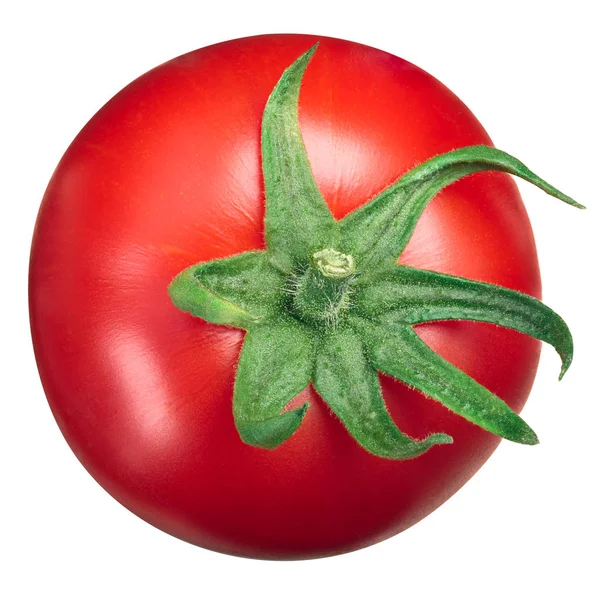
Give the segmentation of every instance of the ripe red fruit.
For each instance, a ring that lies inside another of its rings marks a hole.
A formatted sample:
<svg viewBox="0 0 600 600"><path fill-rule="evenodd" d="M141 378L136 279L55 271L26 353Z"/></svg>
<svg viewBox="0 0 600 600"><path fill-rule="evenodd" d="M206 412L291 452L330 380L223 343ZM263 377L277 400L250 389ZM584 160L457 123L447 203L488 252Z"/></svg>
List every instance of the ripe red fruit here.
<svg viewBox="0 0 600 600"><path fill-rule="evenodd" d="M31 326L39 369L52 410L72 450L105 489L136 514L169 533L196 544L230 554L267 558L302 558L331 555L360 548L398 533L430 513L461 487L493 452L500 438L392 378L380 375L383 395L392 418L407 436L420 440L437 431L453 437L453 444L434 447L412 460L390 460L366 451L347 431L368 447L354 425L342 425L311 386L297 395L286 410L311 405L290 438L262 438L254 431L245 435L232 416L233 386L244 332L210 323L177 309L166 291L173 278L193 265L265 248L265 195L261 165L261 122L266 102L284 70L319 39L320 45L301 83L299 123L316 184L335 219L340 220L422 162L458 148L492 144L488 136L470 111L436 79L409 63L378 50L340 40L310 36L269 35L217 44L172 60L134 81L99 111L70 146L49 184L36 225L30 271ZM531 229L514 182L505 173L477 173L444 189L426 209L400 259L401 264L490 283L539 298L539 272ZM520 412L538 367L539 342L521 333L491 324L455 320L415 325L415 331L435 351ZM326 260L326 269L349 269L349 254L315 247L314 260ZM288 313L304 327L319 320L304 307ZM314 383L325 397L328 385L322 375ZM188 304L173 297L176 306L193 313Z"/></svg>

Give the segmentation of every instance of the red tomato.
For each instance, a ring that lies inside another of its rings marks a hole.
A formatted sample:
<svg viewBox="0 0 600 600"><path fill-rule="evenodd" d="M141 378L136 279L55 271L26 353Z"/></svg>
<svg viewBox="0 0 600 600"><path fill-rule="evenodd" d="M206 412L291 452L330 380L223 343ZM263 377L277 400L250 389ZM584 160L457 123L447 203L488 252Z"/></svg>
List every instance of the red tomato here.
<svg viewBox="0 0 600 600"><path fill-rule="evenodd" d="M396 462L372 456L359 447L311 388L293 400L295 406L308 400L312 406L299 430L282 447L269 451L243 444L232 419L232 393L236 363L244 332L204 322L175 308L166 291L173 277L192 264L263 247L264 202L260 150L261 115L268 97L285 68L319 39L320 47L304 77L300 98L300 124L315 178L333 214L339 219L374 196L415 165L435 155L466 145L492 144L486 132L464 104L436 79L404 60L370 47L335 39L296 35L268 35L225 42L193 52L161 65L130 84L97 113L72 143L52 178L43 201L34 235L30 274L31 323L36 356L47 397L60 428L74 452L96 480L123 505L158 528L197 545L234 555L291 559L325 556L358 549L403 531L440 506L478 470L495 449L500 439L454 414L441 405L391 379L380 377L390 414L408 435L419 439L436 430L451 434L455 443L436 447L417 459ZM514 182L504 173L477 174L448 187L428 206L399 262L498 284L540 297L540 279L531 227ZM483 323L453 322L417 326L418 333L430 346L519 411L527 398L537 367L540 342L519 333Z"/></svg>

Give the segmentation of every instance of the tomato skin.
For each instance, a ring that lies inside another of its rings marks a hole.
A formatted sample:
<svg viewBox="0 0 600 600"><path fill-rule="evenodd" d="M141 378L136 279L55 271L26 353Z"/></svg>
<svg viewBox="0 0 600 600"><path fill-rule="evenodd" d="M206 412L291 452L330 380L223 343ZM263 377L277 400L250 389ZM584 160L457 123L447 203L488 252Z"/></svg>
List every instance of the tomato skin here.
<svg viewBox="0 0 600 600"><path fill-rule="evenodd" d="M195 263L263 247L264 196L260 162L260 124L265 102L284 69L319 39L320 45L306 73L300 97L300 124L315 178L335 217L340 219L421 161L458 147L492 142L474 116L446 87L417 67L379 50L341 40L299 35L269 35L236 40L198 50L157 67L128 86L99 111L68 148L48 186L36 224L30 266L30 315L35 352L46 395L65 439L92 476L122 504L150 523L189 542L221 552L267 559L311 558L355 550L394 535L422 519L457 491L484 464L500 440L397 381L380 377L389 412L407 434L419 438L439 430L454 436L453 445L436 447L417 459L398 462L374 457L359 447L310 388L292 401L294 406L308 400L312 406L298 432L273 452L251 447L240 441L232 419L233 380L244 332L208 324L173 307L166 288L176 273ZM531 228L514 181L503 173L476 174L447 188L428 206L400 262L502 285L540 297L539 271ZM449 322L417 326L417 331L433 348L520 411L533 384L540 342L515 332L483 323Z"/></svg>

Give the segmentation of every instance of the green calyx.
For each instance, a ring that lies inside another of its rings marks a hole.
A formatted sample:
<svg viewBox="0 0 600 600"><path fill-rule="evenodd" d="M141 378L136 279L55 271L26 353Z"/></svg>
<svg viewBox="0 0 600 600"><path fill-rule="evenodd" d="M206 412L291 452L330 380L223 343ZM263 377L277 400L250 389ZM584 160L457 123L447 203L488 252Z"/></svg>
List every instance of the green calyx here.
<svg viewBox="0 0 600 600"><path fill-rule="evenodd" d="M487 170L498 170L521 177L569 205L584 208L537 176L513 156L487 146L469 146L432 158L411 170L366 204L337 222L331 214L313 177L298 123L298 101L302 79L316 46L301 56L284 72L265 105L262 126L262 160L266 197L265 233L266 251L250 252L192 266L182 272L170 283L169 294L176 307L208 322L247 330L236 374L232 412L242 441L253 446L272 450L287 440L300 427L309 405L286 411L288 402L311 384L352 436L367 451L384 458L400 460L417 457L432 446L453 442L445 433L433 433L423 440L411 439L396 426L386 409L377 373L385 373L421 391L473 423L504 438L526 444L538 443L534 431L502 400L431 350L414 332L414 324L444 320L468 320L492 323L513 329L553 345L562 359L561 378L572 360L572 338L564 320L537 299L503 287L396 264L426 206L439 191L464 176Z"/></svg>

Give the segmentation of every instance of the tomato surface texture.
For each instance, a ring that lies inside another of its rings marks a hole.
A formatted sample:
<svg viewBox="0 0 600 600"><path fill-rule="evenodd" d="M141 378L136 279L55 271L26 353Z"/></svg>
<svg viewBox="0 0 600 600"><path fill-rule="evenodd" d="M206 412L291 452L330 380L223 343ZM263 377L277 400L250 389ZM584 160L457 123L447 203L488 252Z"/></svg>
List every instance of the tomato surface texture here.
<svg viewBox="0 0 600 600"><path fill-rule="evenodd" d="M297 407L307 400L311 406L298 432L274 451L242 443L233 423L231 398L243 331L211 324L176 309L166 292L171 279L191 264L264 248L264 190L261 169L261 118L267 99L285 68L317 41L321 42L302 83L299 106L300 125L315 179L333 215L340 220L420 162L450 150L476 144L493 145L479 122L457 97L433 77L404 60L370 47L336 39L297 35L266 35L218 44L181 56L147 73L122 90L91 119L66 152L48 186L35 229L30 268L31 325L38 366L51 409L69 445L92 476L123 505L156 527L193 544L234 555L271 559L293 559L326 556L354 550L392 536L422 519L454 494L486 461L501 439L472 424L422 394L386 376L379 377L389 412L405 433L420 439L437 430L453 436L454 444L435 447L416 459L397 461L372 456L355 442L311 387L290 404ZM531 228L514 180L504 173L480 173L468 177L443 190L428 206L399 262L404 264L501 285L540 298L540 277ZM417 325L416 331L428 345L508 403L517 413L524 405L537 369L540 343L526 335L491 324L456 321Z"/></svg>

